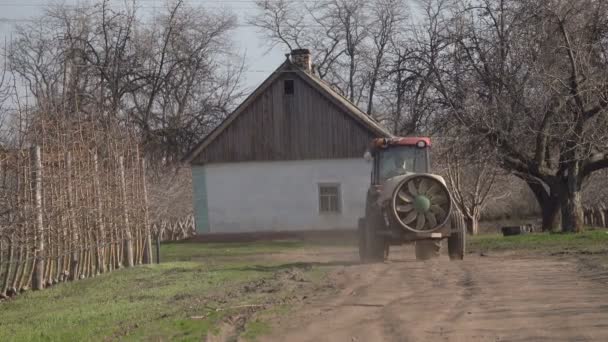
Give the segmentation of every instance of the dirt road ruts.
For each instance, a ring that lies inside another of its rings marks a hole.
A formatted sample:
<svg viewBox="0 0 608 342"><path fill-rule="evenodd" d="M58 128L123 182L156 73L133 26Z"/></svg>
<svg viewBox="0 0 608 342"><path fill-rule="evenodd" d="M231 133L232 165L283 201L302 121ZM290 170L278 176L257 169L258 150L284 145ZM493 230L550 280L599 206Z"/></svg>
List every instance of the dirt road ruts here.
<svg viewBox="0 0 608 342"><path fill-rule="evenodd" d="M293 311L289 316L276 318L272 335L264 337L263 341L498 341L608 341L608 284L592 280L580 273L574 263L548 258L537 258L515 255L500 255L485 257L470 255L463 262L451 262L445 257L425 262L414 261L412 247L403 247L392 253L388 263L342 266L331 275L340 288L339 294L317 298ZM334 253L331 258L341 257L346 262L356 259L354 253ZM320 254L300 256L310 261L328 259Z"/></svg>

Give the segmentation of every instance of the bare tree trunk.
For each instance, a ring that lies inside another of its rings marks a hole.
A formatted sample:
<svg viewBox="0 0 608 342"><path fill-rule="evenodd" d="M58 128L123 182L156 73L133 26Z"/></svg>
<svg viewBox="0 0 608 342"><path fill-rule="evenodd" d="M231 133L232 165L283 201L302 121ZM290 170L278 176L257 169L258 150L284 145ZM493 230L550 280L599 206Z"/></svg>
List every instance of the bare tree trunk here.
<svg viewBox="0 0 608 342"><path fill-rule="evenodd" d="M562 207L561 211L562 215L562 230L565 232L574 232L576 233L584 231L584 212L582 204L581 192L580 189L568 189L568 192L562 197Z"/></svg>
<svg viewBox="0 0 608 342"><path fill-rule="evenodd" d="M561 203L559 197L559 190L555 185L552 187L546 186L540 183L540 181L530 180L526 180L524 179L536 198L541 210L542 220L542 231L559 231L561 228Z"/></svg>
<svg viewBox="0 0 608 342"><path fill-rule="evenodd" d="M584 216L580 191L570 194L562 201L562 213L563 231L568 232L580 232L584 231Z"/></svg>
<svg viewBox="0 0 608 342"><path fill-rule="evenodd" d="M45 246L45 241L43 222L42 193L42 174L41 151L39 146L34 146L32 149L32 178L34 181L34 188L35 192L34 197L35 201L36 229L36 261L34 265L34 271L32 281L32 286L33 290L41 290L44 286L44 268Z"/></svg>
<svg viewBox="0 0 608 342"><path fill-rule="evenodd" d="M559 231L561 228L561 205L560 200L552 196L544 202L538 202L541 208L542 224L542 231Z"/></svg>
<svg viewBox="0 0 608 342"><path fill-rule="evenodd" d="M119 159L119 163L121 184L121 188L122 198L124 231L125 235L124 244L124 259L126 267L134 267L134 261L133 246L131 228L129 224L128 207L126 189L125 169L124 162L124 158L121 156Z"/></svg>
<svg viewBox="0 0 608 342"><path fill-rule="evenodd" d="M105 256L105 228L103 218L103 212L101 191L99 167L98 156L96 152L93 157L94 167L94 176L95 196L95 200L97 208L96 222L98 234L98 237L96 242L97 246L96 251L98 268L98 272L102 273L106 273Z"/></svg>
<svg viewBox="0 0 608 342"><path fill-rule="evenodd" d="M349 90L349 99L352 103L356 103L355 100L355 93L354 82L355 70L356 66L354 54L352 54L348 57L350 57L349 78L349 82L348 86Z"/></svg>
<svg viewBox="0 0 608 342"><path fill-rule="evenodd" d="M474 216L466 215L465 218L465 223L467 230L467 232L471 235L478 235L479 231L479 218Z"/></svg>
<svg viewBox="0 0 608 342"><path fill-rule="evenodd" d="M78 250L79 242L79 238L78 229L76 223L74 208L75 202L74 195L72 171L72 162L71 153L67 151L66 156L67 189L68 205L68 224L70 225L72 233L71 240L71 255L69 275L69 280L76 280L79 276L78 272L79 266L79 254Z"/></svg>
<svg viewBox="0 0 608 342"><path fill-rule="evenodd" d="M562 231L567 232L576 232L576 233L584 231L584 213L581 194L583 180L580 174L580 168L578 163L574 163L568 167L568 174L566 180L566 184L562 184L560 194L561 202L562 224Z"/></svg>
<svg viewBox="0 0 608 342"><path fill-rule="evenodd" d="M36 261L35 254L35 250L32 256L33 256L31 260L26 259L26 265L23 269L24 274L23 272L22 284L24 284L21 288L21 290L26 290L27 286L33 284L33 274L35 270L35 265ZM28 267L27 265L29 265L29 269Z"/></svg>
<svg viewBox="0 0 608 342"><path fill-rule="evenodd" d="M144 241L144 247L143 264L152 264L152 240L151 236L150 227L148 207L148 197L146 179L146 162L144 158L142 158L141 161L142 174L141 178L142 184L144 215L144 232L145 236Z"/></svg>
<svg viewBox="0 0 608 342"><path fill-rule="evenodd" d="M52 242L48 239L45 245L47 252L47 254L45 262L45 268L44 266L45 273L43 278L44 280L43 281L44 287L48 287L52 286L52 283L51 276L53 272L53 265L52 250L51 245L52 247ZM48 231L46 236L50 235Z"/></svg>
<svg viewBox="0 0 608 342"><path fill-rule="evenodd" d="M11 292L17 292L20 287L20 283L22 272L24 272L27 267L27 261L24 257L24 247L22 243L17 254L17 257L15 261L16 265L13 275L8 277L12 278L12 284L10 284Z"/></svg>
<svg viewBox="0 0 608 342"><path fill-rule="evenodd" d="M8 248L7 255L8 255L6 271L4 274L4 279L3 283L0 288L0 298L5 297L6 297L9 284L10 280L11 269L13 262L13 242L11 238L9 238L8 241ZM2 265L0 263L0 271L1 271L1 267Z"/></svg>
<svg viewBox="0 0 608 342"><path fill-rule="evenodd" d="M115 223L114 226L114 269L118 269L122 268L122 248L123 244L122 241L122 237L118 229L118 223Z"/></svg>
<svg viewBox="0 0 608 342"><path fill-rule="evenodd" d="M85 227L87 227L87 230L85 234L85 241L83 253L84 253L84 258L82 275L86 278L90 278L92 276L91 271L92 258L91 257L93 242L91 238L90 230L90 226L88 220L85 220Z"/></svg>
<svg viewBox="0 0 608 342"><path fill-rule="evenodd" d="M606 227L606 223L605 209L603 204L600 204L597 209L596 217L597 221L597 225L600 227Z"/></svg>

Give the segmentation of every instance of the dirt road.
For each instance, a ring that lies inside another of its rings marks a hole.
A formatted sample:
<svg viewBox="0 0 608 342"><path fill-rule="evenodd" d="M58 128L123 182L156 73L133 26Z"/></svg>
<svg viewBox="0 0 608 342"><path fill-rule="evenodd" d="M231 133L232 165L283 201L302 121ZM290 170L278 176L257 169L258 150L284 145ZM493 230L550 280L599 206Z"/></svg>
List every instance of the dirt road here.
<svg viewBox="0 0 608 342"><path fill-rule="evenodd" d="M261 339L265 341L495 341L608 341L608 275L586 274L577 269L576 264L556 259L542 259L513 255L470 256L463 262L450 262L445 255L439 259L425 262L414 261L412 247L405 247L392 253L390 261L384 264L362 265L346 265L355 258L352 251L333 252L329 255L313 252L299 257L311 261L344 260L346 266L339 267L331 276L339 288L338 294L316 298L298 308L288 317L277 318L273 335Z"/></svg>

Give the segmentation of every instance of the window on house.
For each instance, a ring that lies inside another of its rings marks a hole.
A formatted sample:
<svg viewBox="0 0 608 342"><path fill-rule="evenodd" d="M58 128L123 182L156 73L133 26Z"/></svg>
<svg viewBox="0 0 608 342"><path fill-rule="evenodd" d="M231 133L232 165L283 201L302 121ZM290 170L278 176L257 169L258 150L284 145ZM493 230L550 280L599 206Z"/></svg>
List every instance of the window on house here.
<svg viewBox="0 0 608 342"><path fill-rule="evenodd" d="M341 213L340 185L338 184L319 184L319 209L320 213Z"/></svg>
<svg viewBox="0 0 608 342"><path fill-rule="evenodd" d="M284 94L286 95L290 95L294 94L294 81L292 80L285 80L284 83Z"/></svg>

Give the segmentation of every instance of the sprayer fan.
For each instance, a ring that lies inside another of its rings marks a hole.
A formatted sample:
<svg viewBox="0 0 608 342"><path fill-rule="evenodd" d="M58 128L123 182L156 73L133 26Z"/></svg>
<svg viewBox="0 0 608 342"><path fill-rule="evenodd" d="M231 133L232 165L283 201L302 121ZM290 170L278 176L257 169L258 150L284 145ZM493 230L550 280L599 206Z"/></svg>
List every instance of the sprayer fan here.
<svg viewBox="0 0 608 342"><path fill-rule="evenodd" d="M393 205L396 217L401 224L407 228L416 231L428 231L433 230L443 225L449 217L451 206L451 200L447 188L437 179L427 176L415 176L407 179L398 186L393 197Z"/></svg>

